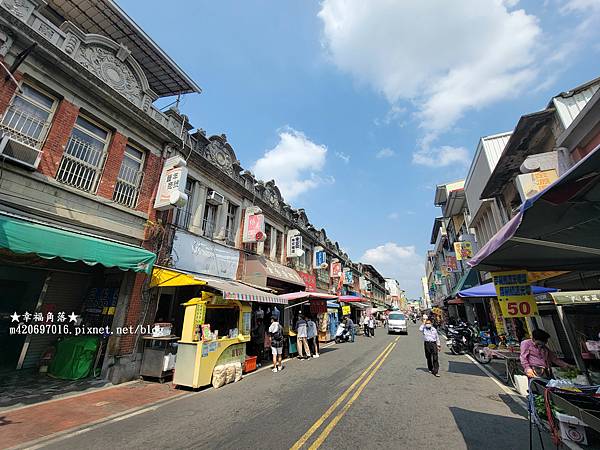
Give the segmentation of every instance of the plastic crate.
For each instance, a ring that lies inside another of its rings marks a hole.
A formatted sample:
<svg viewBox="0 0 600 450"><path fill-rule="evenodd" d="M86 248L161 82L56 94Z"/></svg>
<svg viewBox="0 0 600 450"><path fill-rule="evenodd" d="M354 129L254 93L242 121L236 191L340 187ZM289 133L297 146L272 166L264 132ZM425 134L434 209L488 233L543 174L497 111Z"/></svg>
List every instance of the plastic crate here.
<svg viewBox="0 0 600 450"><path fill-rule="evenodd" d="M248 356L245 360L244 364L244 368L243 372L246 373L251 372L256 370L257 366L257 357L255 356Z"/></svg>

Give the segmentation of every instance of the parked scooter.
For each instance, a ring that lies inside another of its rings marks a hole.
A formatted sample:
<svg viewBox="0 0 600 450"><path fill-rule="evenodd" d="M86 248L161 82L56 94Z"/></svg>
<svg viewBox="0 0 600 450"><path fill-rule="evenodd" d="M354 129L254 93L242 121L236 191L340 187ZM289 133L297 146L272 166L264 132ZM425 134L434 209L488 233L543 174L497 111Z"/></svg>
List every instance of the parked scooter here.
<svg viewBox="0 0 600 450"><path fill-rule="evenodd" d="M485 364L489 363L491 359L485 349L486 345L489 344L489 334L479 331L476 325L470 325L462 322L455 326L449 325L447 332L448 339L446 343L453 354L460 354L471 353L480 363Z"/></svg>
<svg viewBox="0 0 600 450"><path fill-rule="evenodd" d="M336 343L349 342L351 337L350 334L349 330L347 330L345 325L342 323L340 323L337 328L336 332L335 341Z"/></svg>

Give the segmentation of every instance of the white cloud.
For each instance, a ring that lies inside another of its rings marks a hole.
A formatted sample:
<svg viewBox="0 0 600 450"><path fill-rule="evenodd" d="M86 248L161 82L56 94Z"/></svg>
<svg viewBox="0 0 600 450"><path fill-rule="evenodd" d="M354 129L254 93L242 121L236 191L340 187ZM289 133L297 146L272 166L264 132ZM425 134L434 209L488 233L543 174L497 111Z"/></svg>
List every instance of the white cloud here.
<svg viewBox="0 0 600 450"><path fill-rule="evenodd" d="M342 152L336 152L335 155L337 157L343 161L344 163L348 164L351 158L350 155L348 155Z"/></svg>
<svg viewBox="0 0 600 450"><path fill-rule="evenodd" d="M468 150L463 147L442 146L434 148L422 148L413 153L413 163L430 167L445 167L450 165L463 166L467 166L471 161Z"/></svg>
<svg viewBox="0 0 600 450"><path fill-rule="evenodd" d="M376 158L380 159L393 157L395 154L395 152L389 148L384 148L380 150L379 150L376 155Z"/></svg>
<svg viewBox="0 0 600 450"><path fill-rule="evenodd" d="M360 81L370 85L383 94L393 106L403 100L413 101L417 109L416 116L426 133L439 133L447 130L469 110L478 109L509 96L514 96L535 77L536 42L541 33L536 17L526 14L523 9L513 10L516 0L421 0L401 1L379 0L324 0L318 15L324 24L324 44L333 62L342 70L348 72Z"/></svg>
<svg viewBox="0 0 600 450"><path fill-rule="evenodd" d="M274 179L285 200L290 201L296 198L301 194L322 184L334 182L332 177L321 177L320 173L324 167L326 161L327 147L313 142L302 132L288 127L279 132L279 141L273 149L267 150L263 156L253 165L252 170L258 179L269 180Z"/></svg>
<svg viewBox="0 0 600 450"><path fill-rule="evenodd" d="M373 122L377 126L389 125L393 122L397 122L400 126L404 126L404 122L401 122L400 119L407 111L407 109L398 105L391 105L390 109L387 112L385 116L381 119L375 118Z"/></svg>
<svg viewBox="0 0 600 450"><path fill-rule="evenodd" d="M420 286L420 280L424 273L424 269L423 258L416 253L415 246L401 246L393 242L386 242L388 243L366 250L360 259L361 262L371 264L385 277L395 278L399 281L401 288L406 290L409 297L416 298L421 297Z"/></svg>
<svg viewBox="0 0 600 450"><path fill-rule="evenodd" d="M388 219L393 220L398 220L400 218L400 214L397 212L392 212L388 214Z"/></svg>

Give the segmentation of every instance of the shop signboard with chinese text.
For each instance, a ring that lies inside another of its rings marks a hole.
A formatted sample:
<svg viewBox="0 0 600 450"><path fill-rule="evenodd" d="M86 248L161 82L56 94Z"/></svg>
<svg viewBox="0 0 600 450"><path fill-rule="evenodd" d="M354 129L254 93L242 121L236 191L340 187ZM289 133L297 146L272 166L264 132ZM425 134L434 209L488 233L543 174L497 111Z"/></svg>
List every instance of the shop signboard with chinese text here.
<svg viewBox="0 0 600 450"><path fill-rule="evenodd" d="M589 291L556 292L550 294L553 299L555 304L560 305L572 305L591 304L595 304L600 303L600 290L591 290Z"/></svg>
<svg viewBox="0 0 600 450"><path fill-rule="evenodd" d="M514 271L493 272L492 276L498 300L504 318L524 317L532 316L538 314L537 305L534 297L532 293L531 285L528 280L526 270L516 270Z"/></svg>
<svg viewBox="0 0 600 450"><path fill-rule="evenodd" d="M458 270L457 259L456 257L452 256L447 256L446 260L446 264L448 269L448 272L454 272Z"/></svg>
<svg viewBox="0 0 600 450"><path fill-rule="evenodd" d="M261 242L266 239L265 228L265 219L261 209L257 207L250 207L245 210L245 215L243 231L243 243L250 243Z"/></svg>
<svg viewBox="0 0 600 450"><path fill-rule="evenodd" d="M188 171L185 160L178 156L174 156L165 161L161 175L154 205L154 209L163 210L184 207L188 199L185 189Z"/></svg>
<svg viewBox="0 0 600 450"><path fill-rule="evenodd" d="M331 268L330 273L330 277L333 278L338 278L343 275L342 268L342 263L338 261L334 261L333 263L332 261L330 268Z"/></svg>
<svg viewBox="0 0 600 450"><path fill-rule="evenodd" d="M352 270L347 268L348 269L344 269L344 284L352 285L353 283L353 274Z"/></svg>
<svg viewBox="0 0 600 450"><path fill-rule="evenodd" d="M304 281L305 287L305 291L308 292L315 292L316 290L316 278L315 276L305 272L297 271L297 272L300 277Z"/></svg>
<svg viewBox="0 0 600 450"><path fill-rule="evenodd" d="M298 230L289 230L287 237L287 257L290 258L300 257L304 255L303 244L303 240L301 235Z"/></svg>
<svg viewBox="0 0 600 450"><path fill-rule="evenodd" d="M351 311L351 307L348 305L343 305L342 308L342 315L350 315Z"/></svg>
<svg viewBox="0 0 600 450"><path fill-rule="evenodd" d="M317 314L326 313L327 311L327 304L326 300L311 300L310 303L310 310L311 314Z"/></svg>
<svg viewBox="0 0 600 450"><path fill-rule="evenodd" d="M468 241L461 242L454 242L454 248L456 255L456 260L466 260L472 258L473 254L472 243Z"/></svg>

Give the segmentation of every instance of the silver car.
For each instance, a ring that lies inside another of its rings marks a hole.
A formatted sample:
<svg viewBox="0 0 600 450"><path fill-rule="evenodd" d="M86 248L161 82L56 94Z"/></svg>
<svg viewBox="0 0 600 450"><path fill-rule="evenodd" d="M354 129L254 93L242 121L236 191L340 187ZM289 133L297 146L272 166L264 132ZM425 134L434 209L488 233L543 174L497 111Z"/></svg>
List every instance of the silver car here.
<svg viewBox="0 0 600 450"><path fill-rule="evenodd" d="M402 313L396 312L391 312L388 317L388 334L395 333L399 333L408 334L407 325L407 320L406 316Z"/></svg>

